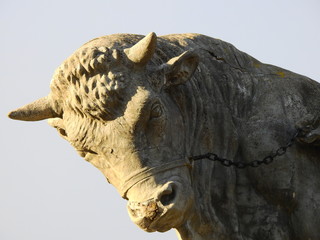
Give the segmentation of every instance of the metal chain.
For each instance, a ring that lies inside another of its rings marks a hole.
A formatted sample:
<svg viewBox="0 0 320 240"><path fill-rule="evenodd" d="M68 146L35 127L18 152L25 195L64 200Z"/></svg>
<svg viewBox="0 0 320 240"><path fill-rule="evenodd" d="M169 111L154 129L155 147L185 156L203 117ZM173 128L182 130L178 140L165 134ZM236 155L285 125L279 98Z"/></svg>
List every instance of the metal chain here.
<svg viewBox="0 0 320 240"><path fill-rule="evenodd" d="M254 160L247 163L243 162L237 162L227 159L219 157L217 154L212 153L202 154L204 155L193 156L188 159L191 161L197 161L203 159L207 159L212 161L216 161L220 162L223 166L229 167L233 166L237 168L242 169L249 167L258 167L262 164L266 164L267 165L273 162L275 158L276 158L285 154L288 148L292 146L302 131L302 129L297 129L297 131L287 144L284 146L279 147L273 154L267 156L260 160Z"/></svg>

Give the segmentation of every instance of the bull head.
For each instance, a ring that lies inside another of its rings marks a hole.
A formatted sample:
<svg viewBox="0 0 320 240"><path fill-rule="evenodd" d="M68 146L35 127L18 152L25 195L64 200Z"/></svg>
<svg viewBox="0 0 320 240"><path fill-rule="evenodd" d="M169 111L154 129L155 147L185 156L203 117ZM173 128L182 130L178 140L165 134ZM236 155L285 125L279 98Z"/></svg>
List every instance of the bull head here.
<svg viewBox="0 0 320 240"><path fill-rule="evenodd" d="M61 135L73 145L82 157L97 167L110 181L124 198L129 199L128 208L129 214L134 222L146 231L166 231L181 224L189 213L184 209L191 209L193 202L192 198L191 181L187 164L184 142L185 134L182 114L177 105L168 92L163 90L183 83L190 79L198 64L198 56L190 50L159 66L154 66L150 69L146 67L155 53L157 38L153 32L131 47L123 50L109 48L90 42L72 56L70 61L65 61L58 70L51 84L51 91L49 95L36 101L9 113L9 117L16 120L33 121L48 119L50 124L57 128ZM104 112L111 113L112 117L104 117ZM118 80L120 85L114 84ZM113 98L120 100L115 102Z"/></svg>
<svg viewBox="0 0 320 240"><path fill-rule="evenodd" d="M15 110L10 112L8 115L8 117L15 120L30 121L37 121L51 118L55 118L60 116L52 106L53 104L50 97L46 96ZM152 32L132 47L124 50L125 54L126 54L128 59L137 65L142 66L146 64L151 58L155 51L157 39L156 34Z"/></svg>

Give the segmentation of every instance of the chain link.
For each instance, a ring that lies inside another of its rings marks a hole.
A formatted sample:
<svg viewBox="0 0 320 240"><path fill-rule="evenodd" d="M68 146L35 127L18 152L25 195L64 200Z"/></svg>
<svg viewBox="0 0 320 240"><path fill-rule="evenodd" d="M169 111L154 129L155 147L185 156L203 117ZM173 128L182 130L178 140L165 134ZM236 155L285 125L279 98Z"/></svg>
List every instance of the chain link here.
<svg viewBox="0 0 320 240"><path fill-rule="evenodd" d="M274 153L269 155L265 157L261 160L254 160L247 163L243 162L237 162L223 158L220 157L216 154L212 153L202 154L204 155L193 156L188 159L191 161L197 161L203 159L207 159L211 161L215 161L219 162L224 166L229 167L233 166L240 169L251 167L255 168L258 167L263 164L267 165L273 162L275 158L279 157L285 154L288 148L292 146L302 131L303 130L299 128L294 135L286 145L284 146L279 147Z"/></svg>

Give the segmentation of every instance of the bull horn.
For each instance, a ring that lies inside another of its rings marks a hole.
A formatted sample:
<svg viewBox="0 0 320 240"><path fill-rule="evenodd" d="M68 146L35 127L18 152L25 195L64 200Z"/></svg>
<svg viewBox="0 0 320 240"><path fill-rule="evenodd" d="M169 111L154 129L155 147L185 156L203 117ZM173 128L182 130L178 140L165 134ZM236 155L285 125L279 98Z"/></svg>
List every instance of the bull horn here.
<svg viewBox="0 0 320 240"><path fill-rule="evenodd" d="M58 117L58 114L53 110L49 100L47 96L42 98L41 98L31 103L24 106L13 111L8 114L8 117L12 119L26 121L37 121L46 119L51 118Z"/></svg>
<svg viewBox="0 0 320 240"><path fill-rule="evenodd" d="M124 50L125 54L127 55L128 59L135 63L139 65L144 65L150 60L154 53L156 48L157 37L155 33L151 32L141 40L133 46Z"/></svg>

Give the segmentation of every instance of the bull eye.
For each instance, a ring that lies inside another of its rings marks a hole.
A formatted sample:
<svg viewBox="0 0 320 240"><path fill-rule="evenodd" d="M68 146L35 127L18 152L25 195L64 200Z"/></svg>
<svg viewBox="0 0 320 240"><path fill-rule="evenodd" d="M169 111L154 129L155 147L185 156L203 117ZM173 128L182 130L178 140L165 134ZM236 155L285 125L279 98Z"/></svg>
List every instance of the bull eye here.
<svg viewBox="0 0 320 240"><path fill-rule="evenodd" d="M153 118L157 118L161 117L163 113L163 109L161 105L159 104L161 103L157 103L153 104L153 105L151 109L150 117L151 119Z"/></svg>

